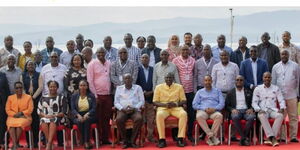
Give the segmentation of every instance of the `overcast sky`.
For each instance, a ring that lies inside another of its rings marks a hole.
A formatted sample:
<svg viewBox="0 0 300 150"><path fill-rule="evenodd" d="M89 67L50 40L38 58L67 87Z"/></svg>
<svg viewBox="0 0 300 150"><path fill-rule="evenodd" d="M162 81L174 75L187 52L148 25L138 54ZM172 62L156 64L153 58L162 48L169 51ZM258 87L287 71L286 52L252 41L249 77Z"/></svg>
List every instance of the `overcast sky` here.
<svg viewBox="0 0 300 150"><path fill-rule="evenodd" d="M77 26L93 24L107 22L116 22L121 23L134 22L138 22L146 20L159 19L179 17L187 17L210 18L226 18L230 17L229 7L0 7L0 24L13 24L17 23L39 25L54 25L73 26ZM245 15L260 12L272 11L281 10L300 10L300 7L234 7L233 14L236 15Z"/></svg>

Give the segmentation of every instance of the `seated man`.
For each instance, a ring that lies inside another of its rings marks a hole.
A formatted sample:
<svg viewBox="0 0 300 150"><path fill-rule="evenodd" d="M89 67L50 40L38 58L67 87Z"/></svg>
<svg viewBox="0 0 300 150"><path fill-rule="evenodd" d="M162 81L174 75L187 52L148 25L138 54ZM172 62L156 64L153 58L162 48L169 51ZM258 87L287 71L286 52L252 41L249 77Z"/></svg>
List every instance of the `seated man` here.
<svg viewBox="0 0 300 150"><path fill-rule="evenodd" d="M166 147L165 132L165 122L164 122L167 117L171 115L179 119L178 126L179 130L178 135L178 139L177 146L179 147L183 147L185 146L183 140L185 136L186 132L187 114L185 110L183 109L183 105L185 105L186 101L186 99L183 87L179 84L175 83L173 83L174 79L174 74L172 73L168 73L165 77L165 82L166 83L160 84L155 88L153 100L155 106L157 106L156 119L157 128L159 135L159 142L157 146L161 148Z"/></svg>
<svg viewBox="0 0 300 150"><path fill-rule="evenodd" d="M124 85L118 86L116 90L115 97L114 105L117 109L118 110L116 119L117 127L120 133L121 137L123 141L123 145L122 148L124 149L130 147L136 148L139 147L135 144L135 140L137 136L139 130L143 123L143 120L140 108L144 105L144 94L142 88L138 85L132 84L133 80L131 74L125 74L123 77ZM133 123L133 127L132 134L130 138L130 142L127 138L125 124L128 119L132 119Z"/></svg>
<svg viewBox="0 0 300 150"><path fill-rule="evenodd" d="M244 80L243 76L239 75L236 78L236 84L235 82L236 87L229 91L226 97L225 104L226 102L226 109L230 114L231 112L231 118L233 121L235 127L239 133L241 137L240 144L242 146L249 146L250 144L250 140L246 137L249 135L251 127L253 126L254 118L255 118L255 114L251 106L252 100L252 92L248 89L244 88ZM244 129L243 131L240 121L242 119L246 120L246 124Z"/></svg>
<svg viewBox="0 0 300 150"><path fill-rule="evenodd" d="M265 72L263 75L263 84L258 86L255 89L253 94L252 107L254 108L255 112L258 112L258 117L261 123L267 137L268 139L263 143L275 146L279 145L279 144L276 138L280 129L283 119L283 114L284 110L286 107L284 99L280 90L276 85L272 85L271 82L272 78L270 72ZM275 120L272 127L271 126L268 120L270 118L276 119ZM280 110L278 110L276 101L278 101L280 108Z"/></svg>
<svg viewBox="0 0 300 150"><path fill-rule="evenodd" d="M220 144L220 140L216 137L220 126L223 120L223 116L219 111L223 110L224 104L224 99L220 90L212 87L212 78L209 74L204 77L204 88L200 89L196 94L193 101L193 108L197 111L196 118L201 127L207 135L208 137L207 143L211 146L214 145L218 145ZM215 121L214 122L211 128L210 130L209 128L206 121L209 118Z"/></svg>

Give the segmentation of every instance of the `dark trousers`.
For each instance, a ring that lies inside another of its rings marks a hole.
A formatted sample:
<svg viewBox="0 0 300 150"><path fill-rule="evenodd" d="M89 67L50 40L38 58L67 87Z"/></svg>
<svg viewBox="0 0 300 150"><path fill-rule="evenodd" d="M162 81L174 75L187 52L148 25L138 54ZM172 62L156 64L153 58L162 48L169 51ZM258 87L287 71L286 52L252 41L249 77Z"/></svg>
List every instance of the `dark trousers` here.
<svg viewBox="0 0 300 150"><path fill-rule="evenodd" d="M31 128L33 139L33 141L32 141L35 147L36 145L37 147L38 142L38 138L39 130L40 121L39 117L37 113L38 102L39 98L37 98L36 102L34 99L34 108L32 114L31 113L32 119ZM28 146L29 144L29 134L27 131L26 135L26 139Z"/></svg>
<svg viewBox="0 0 300 150"><path fill-rule="evenodd" d="M0 114L0 144L4 144L4 136L7 129L6 122L7 117L4 106L2 109L1 107Z"/></svg>
<svg viewBox="0 0 300 150"><path fill-rule="evenodd" d="M231 114L231 117L233 121L234 125L236 129L239 133L242 139L244 139L249 135L250 131L251 127L252 128L255 116L255 114L246 114L246 109L241 109L243 110L237 110L240 112L237 114ZM242 126L240 122L241 118L242 119L246 120L246 124L244 129L243 131Z"/></svg>
<svg viewBox="0 0 300 150"><path fill-rule="evenodd" d="M89 118L85 121L84 122L80 122L79 120L76 119L78 118L74 119L74 123L78 126L81 136L81 141L85 142L89 142L90 138L90 128L91 124L95 122L95 119L92 117ZM80 115L83 116L88 112L79 112Z"/></svg>
<svg viewBox="0 0 300 150"><path fill-rule="evenodd" d="M188 128L187 135L188 137L192 137L193 132L193 128L194 122L196 116L195 115L195 110L193 109L192 104L194 97L194 93L185 93L185 94L187 101L187 106L188 122Z"/></svg>
<svg viewBox="0 0 300 150"><path fill-rule="evenodd" d="M121 111L118 111L117 114L116 121L118 130L124 143L135 143L135 140L140 129L143 123L143 119L142 115L140 111L134 111L133 113L129 114L127 114ZM130 139L128 139L126 135L126 131L125 124L128 119L132 119L133 123L133 127L132 132Z"/></svg>
<svg viewBox="0 0 300 150"><path fill-rule="evenodd" d="M112 109L113 103L112 96L110 95L97 95L97 102L96 100L97 106L96 111L98 119L99 140L103 142L104 142L108 141L109 137L110 130L110 126L109 122L112 115Z"/></svg>

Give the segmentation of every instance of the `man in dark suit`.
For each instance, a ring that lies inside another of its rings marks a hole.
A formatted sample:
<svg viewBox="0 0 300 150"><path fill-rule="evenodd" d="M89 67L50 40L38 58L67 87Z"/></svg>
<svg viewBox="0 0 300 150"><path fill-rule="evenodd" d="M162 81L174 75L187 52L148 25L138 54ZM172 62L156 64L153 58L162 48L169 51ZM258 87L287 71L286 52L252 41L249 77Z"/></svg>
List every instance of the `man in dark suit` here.
<svg viewBox="0 0 300 150"><path fill-rule="evenodd" d="M147 125L147 138L149 142L156 142L153 135L154 127L155 112L154 109L152 99L153 101L153 84L152 80L153 76L153 67L149 66L149 58L148 54L143 54L141 57L141 61L142 65L139 67L137 80L136 84L141 86L144 92L145 100L145 114Z"/></svg>
<svg viewBox="0 0 300 150"><path fill-rule="evenodd" d="M253 125L255 114L251 106L252 102L252 92L249 90L243 87L244 83L244 79L243 76L239 75L236 79L236 87L229 91L226 97L225 103L226 105L226 109L230 114L231 112L231 118L237 131L238 131L241 137L240 144L240 145L244 146L248 146L250 145L250 141L248 137L249 133L250 130ZM243 130L240 121L242 119L246 120L246 124L244 129Z"/></svg>
<svg viewBox="0 0 300 150"><path fill-rule="evenodd" d="M257 57L257 46L251 46L250 49L250 58L247 59L241 62L240 69L240 75L242 75L243 76L245 80L244 84L245 88L251 89L253 91L257 85L259 85L263 83L262 76L263 78L263 73L268 71L268 66L266 61L262 59Z"/></svg>
<svg viewBox="0 0 300 150"><path fill-rule="evenodd" d="M148 54L149 58L149 66L154 67L156 63L160 62L161 61L160 58L160 53L161 49L156 47L155 42L156 44L156 38L152 35L151 35L147 37L147 47L142 50L141 55L146 54Z"/></svg>
<svg viewBox="0 0 300 150"><path fill-rule="evenodd" d="M239 46L235 51L231 53L230 60L232 62L236 63L240 69L240 66L241 62L250 57L249 50L250 49L246 46L247 44L247 38L244 36L242 36L239 40Z"/></svg>

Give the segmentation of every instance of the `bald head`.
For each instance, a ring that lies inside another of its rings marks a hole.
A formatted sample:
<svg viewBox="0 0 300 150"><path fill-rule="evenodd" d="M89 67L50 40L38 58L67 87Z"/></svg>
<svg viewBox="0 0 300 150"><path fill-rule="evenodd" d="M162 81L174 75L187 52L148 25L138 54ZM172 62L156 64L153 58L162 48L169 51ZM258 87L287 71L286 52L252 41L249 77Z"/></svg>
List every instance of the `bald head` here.
<svg viewBox="0 0 300 150"><path fill-rule="evenodd" d="M5 37L4 40L4 44L6 48L6 49L11 50L13 47L13 37L10 35L9 35Z"/></svg>
<svg viewBox="0 0 300 150"><path fill-rule="evenodd" d="M91 61L92 59L93 52L91 47L84 47L81 53L82 53L84 59L87 63Z"/></svg>

